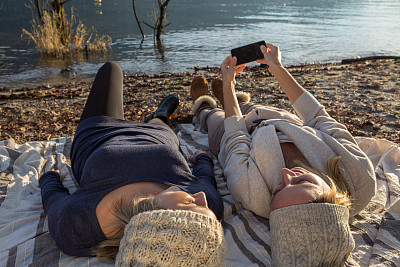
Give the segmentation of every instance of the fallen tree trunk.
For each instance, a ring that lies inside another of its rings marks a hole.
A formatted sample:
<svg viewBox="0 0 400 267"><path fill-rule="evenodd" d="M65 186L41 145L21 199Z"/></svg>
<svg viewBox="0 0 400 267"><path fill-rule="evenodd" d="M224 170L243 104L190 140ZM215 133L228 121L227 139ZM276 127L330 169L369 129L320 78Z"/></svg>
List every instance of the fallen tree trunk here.
<svg viewBox="0 0 400 267"><path fill-rule="evenodd" d="M400 59L400 56L370 56L368 57L357 58L349 59L344 59L340 62L343 64L349 64L351 63L364 61L369 60L386 59Z"/></svg>

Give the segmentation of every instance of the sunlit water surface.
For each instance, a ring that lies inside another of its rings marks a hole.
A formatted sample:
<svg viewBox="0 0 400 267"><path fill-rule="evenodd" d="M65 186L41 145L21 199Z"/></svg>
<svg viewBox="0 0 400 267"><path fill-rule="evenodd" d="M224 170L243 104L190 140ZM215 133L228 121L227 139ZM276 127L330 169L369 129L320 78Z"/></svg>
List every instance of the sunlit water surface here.
<svg viewBox="0 0 400 267"><path fill-rule="evenodd" d="M40 56L32 44L27 44L27 39L21 39L21 28L30 28L31 11L24 6L25 0L6 1L0 13L0 87L14 87L55 84L88 79L91 80L102 63L109 60L117 61L127 75L138 73L152 73L193 71L193 66L218 66L229 53L232 48L261 40L265 40L280 46L283 54L283 64L288 65L315 62L334 62L358 56L387 55L400 56L400 1L358 0L333 0L329 1L311 0L271 1L256 0L252 1L176 0L171 1L168 10L168 26L163 36L161 45L154 44L151 29L143 25L148 36L143 42L132 12L131 1L114 0L106 1L72 1L67 4L67 10L73 4L82 21L87 25L96 27L98 33L111 35L113 41L112 49L108 55L86 55L79 53L66 58L51 58ZM137 1L137 10L142 21L151 22L151 11L154 5L152 1Z"/></svg>

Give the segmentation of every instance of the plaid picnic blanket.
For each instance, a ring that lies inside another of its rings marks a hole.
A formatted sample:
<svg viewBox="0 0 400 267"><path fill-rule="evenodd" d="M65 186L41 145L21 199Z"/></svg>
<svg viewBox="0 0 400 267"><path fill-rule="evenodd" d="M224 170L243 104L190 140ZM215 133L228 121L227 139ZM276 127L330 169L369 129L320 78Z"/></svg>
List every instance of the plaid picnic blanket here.
<svg viewBox="0 0 400 267"><path fill-rule="evenodd" d="M48 231L47 218L42 206L38 180L40 175L54 167L68 174L64 184L72 193L76 188L76 183L71 173L69 154L73 138L58 138L47 141L30 142L20 145L9 139L0 142L0 266L112 266L112 265L98 262L96 258L78 257L71 257L60 252ZM386 140L358 137L357 141L362 150L369 156L374 165L377 178L377 190L376 195L367 207L351 221L351 229L357 245L353 252L353 257L360 266L400 266L400 147ZM222 169L217 159L213 158L215 166L214 170L219 191L223 199L225 210L223 224L227 247L225 266L273 266L271 255L269 223L267 219L257 216L245 209L230 195ZM188 157L199 149L208 150L208 137L192 124L180 124L176 130L181 143L182 153Z"/></svg>

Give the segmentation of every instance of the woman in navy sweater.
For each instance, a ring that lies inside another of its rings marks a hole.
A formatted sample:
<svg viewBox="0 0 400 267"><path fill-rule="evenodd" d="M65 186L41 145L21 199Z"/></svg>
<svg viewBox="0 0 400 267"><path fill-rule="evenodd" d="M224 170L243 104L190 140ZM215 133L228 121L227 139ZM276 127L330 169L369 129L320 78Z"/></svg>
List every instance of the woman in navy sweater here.
<svg viewBox="0 0 400 267"><path fill-rule="evenodd" d="M207 262L220 261L225 249L224 245L222 229L218 220L222 220L223 210L222 200L217 190L212 161L204 151L198 151L190 160L195 164L192 172L180 151L178 139L169 126L169 117L179 104L179 99L174 95L167 96L161 103L156 112L146 119L147 123L141 123L123 120L123 85L122 72L118 64L110 62L103 65L98 72L82 114L81 119L76 131L71 151L71 167L79 188L71 195L61 182L65 176L57 171L49 171L42 175L39 181L43 205L48 217L49 231L59 247L64 253L74 256L97 256L114 260L119 252L120 261L124 262L127 258L126 254L135 251L135 240L123 240L128 252L123 252L119 247L124 234L137 226L133 219L139 216L152 216L156 213L166 211L157 215L164 216L167 211L172 218L178 218L188 224L195 229L200 221L199 232L205 232L200 227L212 226L211 232L216 238L217 254L211 253ZM134 255L128 255L131 262L139 262ZM173 225L175 231L181 231L181 225ZM184 254L192 260L196 260L197 256ZM190 241L182 239L186 246L191 246ZM178 250L173 254L179 254Z"/></svg>

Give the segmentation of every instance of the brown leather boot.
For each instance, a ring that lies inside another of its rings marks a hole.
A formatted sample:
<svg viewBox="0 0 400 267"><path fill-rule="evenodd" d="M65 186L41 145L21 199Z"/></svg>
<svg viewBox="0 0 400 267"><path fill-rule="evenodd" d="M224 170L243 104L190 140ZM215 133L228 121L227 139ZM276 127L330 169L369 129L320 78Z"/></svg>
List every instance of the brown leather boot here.
<svg viewBox="0 0 400 267"><path fill-rule="evenodd" d="M207 80L202 76L198 76L193 79L191 86L191 95L193 102L193 106L192 113L196 115L200 108L206 105L211 107L214 108L217 106L215 100L209 95L208 94L208 87Z"/></svg>
<svg viewBox="0 0 400 267"><path fill-rule="evenodd" d="M214 95L218 100L220 102L222 106L224 105L223 88L223 83L222 79L218 78L217 78L212 81L212 83L211 88ZM244 103L248 103L250 100L250 94L245 92L238 92L237 90L236 95L237 99L239 103L243 102Z"/></svg>
<svg viewBox="0 0 400 267"><path fill-rule="evenodd" d="M208 87L207 80L202 76L198 76L194 78L191 85L191 93L192 101L195 102L199 97L204 95L208 95Z"/></svg>
<svg viewBox="0 0 400 267"><path fill-rule="evenodd" d="M212 81L212 86L211 84L212 91L214 95L218 100L223 107L224 102L223 95L223 83L222 79L218 78L217 78Z"/></svg>

